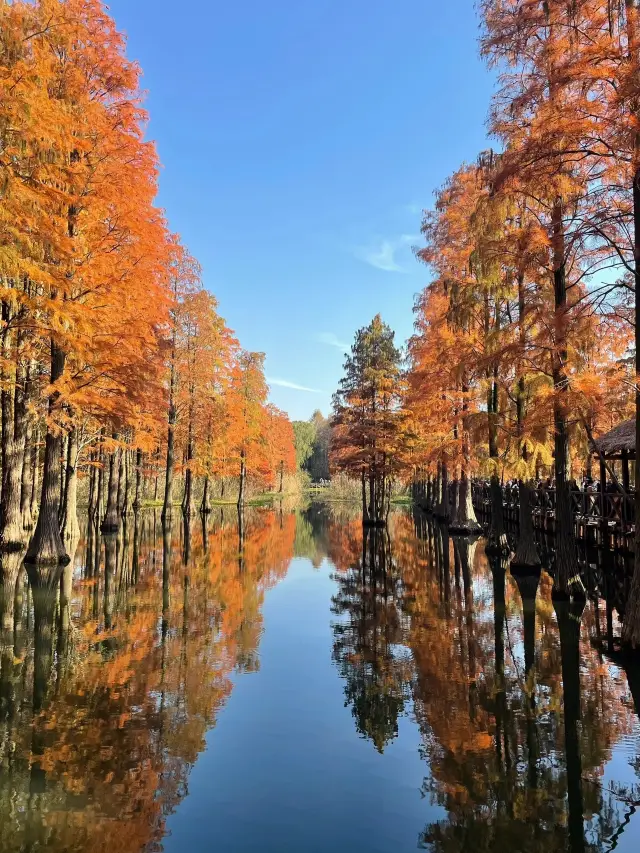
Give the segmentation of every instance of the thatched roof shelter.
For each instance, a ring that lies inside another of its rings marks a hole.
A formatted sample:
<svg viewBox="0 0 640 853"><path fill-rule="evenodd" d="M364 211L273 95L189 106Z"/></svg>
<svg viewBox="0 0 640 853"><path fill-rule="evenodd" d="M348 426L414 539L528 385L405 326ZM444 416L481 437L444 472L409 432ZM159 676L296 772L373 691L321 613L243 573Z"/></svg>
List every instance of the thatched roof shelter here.
<svg viewBox="0 0 640 853"><path fill-rule="evenodd" d="M616 457L620 458L624 455L634 459L635 455L635 434L636 424L635 419L630 419L619 424L607 433L595 440L595 444L597 452L602 454L605 458L611 458Z"/></svg>

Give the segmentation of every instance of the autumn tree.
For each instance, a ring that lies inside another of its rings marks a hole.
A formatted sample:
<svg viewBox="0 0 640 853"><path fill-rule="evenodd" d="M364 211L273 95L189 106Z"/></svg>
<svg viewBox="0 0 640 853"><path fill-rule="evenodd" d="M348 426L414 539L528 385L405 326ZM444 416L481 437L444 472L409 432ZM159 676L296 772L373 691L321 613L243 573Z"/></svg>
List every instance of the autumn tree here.
<svg viewBox="0 0 640 853"><path fill-rule="evenodd" d="M333 466L361 480L363 522L379 523L384 521L388 513L393 478L402 469L405 435L403 428L401 355L394 343L394 333L377 314L370 324L357 332L350 354L345 361L343 378L333 400L334 411L331 452Z"/></svg>

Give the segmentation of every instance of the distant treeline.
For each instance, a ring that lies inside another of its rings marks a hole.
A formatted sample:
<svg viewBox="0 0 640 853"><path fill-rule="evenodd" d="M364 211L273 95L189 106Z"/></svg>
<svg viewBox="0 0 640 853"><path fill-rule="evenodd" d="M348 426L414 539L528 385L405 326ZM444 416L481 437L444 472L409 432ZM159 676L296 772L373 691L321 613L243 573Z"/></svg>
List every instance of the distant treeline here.
<svg viewBox="0 0 640 853"><path fill-rule="evenodd" d="M316 410L308 421L294 421L293 426L295 441L296 457L298 468L309 475L312 481L329 480L329 449L331 429L329 420L323 416L320 411Z"/></svg>

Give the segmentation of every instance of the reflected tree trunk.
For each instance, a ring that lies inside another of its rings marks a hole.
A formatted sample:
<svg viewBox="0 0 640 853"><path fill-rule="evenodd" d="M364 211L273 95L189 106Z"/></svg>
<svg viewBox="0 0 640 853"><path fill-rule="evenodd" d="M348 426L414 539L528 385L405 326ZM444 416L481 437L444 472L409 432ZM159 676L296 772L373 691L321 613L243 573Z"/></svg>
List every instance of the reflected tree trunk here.
<svg viewBox="0 0 640 853"><path fill-rule="evenodd" d="M580 658L580 618L584 604L555 598L554 602L560 638L563 694L565 744L568 804L568 827L571 853L583 853L586 849L584 833L584 809L582 787L582 760L578 727L581 717Z"/></svg>

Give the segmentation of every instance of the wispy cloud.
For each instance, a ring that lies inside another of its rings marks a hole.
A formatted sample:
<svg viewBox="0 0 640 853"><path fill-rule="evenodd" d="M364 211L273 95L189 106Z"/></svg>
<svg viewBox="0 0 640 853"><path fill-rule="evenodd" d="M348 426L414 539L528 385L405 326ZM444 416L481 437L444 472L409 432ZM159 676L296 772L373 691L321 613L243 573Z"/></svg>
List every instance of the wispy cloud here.
<svg viewBox="0 0 640 853"><path fill-rule="evenodd" d="M403 273L408 271L398 261L396 257L397 253L406 249L420 240L419 236L408 234L402 234L396 239L383 239L364 247L358 247L353 251L356 257L373 267L382 271Z"/></svg>
<svg viewBox="0 0 640 853"><path fill-rule="evenodd" d="M329 346L334 347L340 350L344 353L348 352L350 349L350 344L343 342L332 332L317 333L316 338L319 342Z"/></svg>
<svg viewBox="0 0 640 853"><path fill-rule="evenodd" d="M323 393L318 389L310 388L285 379L267 377L267 383L272 386L277 386L299 391L313 393Z"/></svg>

